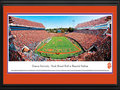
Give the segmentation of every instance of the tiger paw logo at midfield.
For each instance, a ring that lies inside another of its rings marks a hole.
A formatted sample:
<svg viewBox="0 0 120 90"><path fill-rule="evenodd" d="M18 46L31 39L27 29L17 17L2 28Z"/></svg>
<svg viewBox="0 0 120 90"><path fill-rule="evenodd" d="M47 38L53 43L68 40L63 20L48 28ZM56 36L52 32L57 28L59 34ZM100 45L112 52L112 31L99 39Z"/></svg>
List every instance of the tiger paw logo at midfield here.
<svg viewBox="0 0 120 90"><path fill-rule="evenodd" d="M108 69L110 69L112 66L110 62L107 64Z"/></svg>

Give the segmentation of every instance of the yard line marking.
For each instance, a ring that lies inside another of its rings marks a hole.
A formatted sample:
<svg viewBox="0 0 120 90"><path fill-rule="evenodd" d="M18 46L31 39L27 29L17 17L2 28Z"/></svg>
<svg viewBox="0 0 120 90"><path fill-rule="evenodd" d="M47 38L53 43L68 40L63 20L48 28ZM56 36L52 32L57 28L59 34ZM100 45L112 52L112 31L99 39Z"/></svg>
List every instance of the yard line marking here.
<svg viewBox="0 0 120 90"><path fill-rule="evenodd" d="M46 43L37 50L38 52L43 53L55 54L59 53L60 54L67 54L79 52L82 50L77 46L71 42L78 50L78 51L66 52L50 52L40 51L40 49L41 49L48 43Z"/></svg>
<svg viewBox="0 0 120 90"><path fill-rule="evenodd" d="M44 45L40 47L37 51L38 51L46 45L47 43L44 44Z"/></svg>
<svg viewBox="0 0 120 90"><path fill-rule="evenodd" d="M75 47L81 51L81 49L79 47L72 43Z"/></svg>

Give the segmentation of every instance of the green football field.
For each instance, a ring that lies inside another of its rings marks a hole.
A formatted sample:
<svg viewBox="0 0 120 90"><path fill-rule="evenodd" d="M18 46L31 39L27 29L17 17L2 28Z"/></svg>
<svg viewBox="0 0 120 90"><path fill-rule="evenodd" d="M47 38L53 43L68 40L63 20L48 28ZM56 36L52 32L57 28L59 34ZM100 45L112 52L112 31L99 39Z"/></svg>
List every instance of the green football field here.
<svg viewBox="0 0 120 90"><path fill-rule="evenodd" d="M49 58L50 57L53 59L64 59L68 57L74 56L78 56L80 54L84 52L84 51L78 43L74 41L74 42L69 40L67 37L52 37L52 38L45 40L42 42L41 43L37 48L35 51L35 53L36 53L41 56Z"/></svg>

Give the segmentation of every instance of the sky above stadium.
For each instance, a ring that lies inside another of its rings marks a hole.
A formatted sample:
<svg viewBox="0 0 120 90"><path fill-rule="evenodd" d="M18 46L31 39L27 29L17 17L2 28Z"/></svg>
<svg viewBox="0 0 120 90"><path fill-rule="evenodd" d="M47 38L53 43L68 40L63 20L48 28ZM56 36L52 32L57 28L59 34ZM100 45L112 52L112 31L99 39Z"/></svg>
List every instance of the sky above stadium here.
<svg viewBox="0 0 120 90"><path fill-rule="evenodd" d="M19 18L28 20L36 22L41 23L45 26L46 29L53 28L64 28L75 27L77 24L85 22L96 19L98 19L98 18L106 16L107 15L98 15L90 16L92 15L87 16L89 15L85 16L27 16L29 15L22 16L24 15L20 16L19 15L15 16L13 14L14 17L18 17Z"/></svg>

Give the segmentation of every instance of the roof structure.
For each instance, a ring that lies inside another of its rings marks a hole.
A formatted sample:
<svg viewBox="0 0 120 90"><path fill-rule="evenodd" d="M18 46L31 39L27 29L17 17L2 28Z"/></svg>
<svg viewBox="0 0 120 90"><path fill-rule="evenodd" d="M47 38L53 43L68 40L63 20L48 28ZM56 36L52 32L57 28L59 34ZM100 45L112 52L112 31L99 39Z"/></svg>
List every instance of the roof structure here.
<svg viewBox="0 0 120 90"><path fill-rule="evenodd" d="M110 20L110 18L111 16L105 16L105 17L102 17L98 19L93 20L86 22L78 24L75 28L89 27L88 26L96 26L96 25L103 24L108 22L108 20ZM109 18L109 19L108 18Z"/></svg>
<svg viewBox="0 0 120 90"><path fill-rule="evenodd" d="M41 23L31 21L19 18L13 17L14 16L9 16L9 23L13 26L18 26L31 27L41 28L45 28L45 26Z"/></svg>

